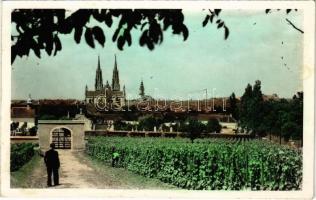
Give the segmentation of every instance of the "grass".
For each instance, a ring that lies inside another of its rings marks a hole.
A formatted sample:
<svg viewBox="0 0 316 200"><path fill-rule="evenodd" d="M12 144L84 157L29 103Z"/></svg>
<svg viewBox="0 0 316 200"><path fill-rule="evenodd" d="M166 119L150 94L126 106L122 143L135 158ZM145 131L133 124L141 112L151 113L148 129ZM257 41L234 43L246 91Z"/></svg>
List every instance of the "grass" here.
<svg viewBox="0 0 316 200"><path fill-rule="evenodd" d="M90 162L94 169L95 169L99 172L97 173L103 174L110 177L113 183L113 189L151 189L167 190L171 190L180 189L175 186L162 182L160 180L152 178L148 178L131 172L123 168L115 168L111 167L109 163L105 163L101 161L91 157L87 155L84 156L90 161ZM115 187L117 184L118 188Z"/></svg>
<svg viewBox="0 0 316 200"><path fill-rule="evenodd" d="M30 176L33 172L34 169L40 165L41 158L39 155L35 154L32 158L31 160L21 167L18 171L12 172L10 174L11 179L10 180L11 188L27 188L31 186L29 184L30 180Z"/></svg>

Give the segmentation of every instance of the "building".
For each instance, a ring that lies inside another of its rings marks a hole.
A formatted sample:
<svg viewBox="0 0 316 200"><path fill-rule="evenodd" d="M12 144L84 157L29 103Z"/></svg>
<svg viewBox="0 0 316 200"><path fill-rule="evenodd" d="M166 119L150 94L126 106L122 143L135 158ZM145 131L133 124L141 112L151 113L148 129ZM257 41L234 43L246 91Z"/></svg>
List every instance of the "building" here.
<svg viewBox="0 0 316 200"><path fill-rule="evenodd" d="M11 106L11 134L12 136L24 134L28 133L30 129L36 126L36 114L35 110L32 106L32 100L29 94L29 97L27 101L26 100L26 105L24 104L17 106Z"/></svg>
<svg viewBox="0 0 316 200"><path fill-rule="evenodd" d="M100 104L100 100L101 102L107 109L115 107L120 107L125 106L126 102L126 96L125 87L124 85L122 90L121 90L119 77L119 73L117 63L116 56L115 54L115 59L113 73L112 78L112 82L111 86L107 80L105 85L103 84L103 80L102 71L100 63L100 57L98 57L98 63L96 71L95 84L95 89L93 90L89 90L87 85L86 84L85 95L85 100L86 104Z"/></svg>

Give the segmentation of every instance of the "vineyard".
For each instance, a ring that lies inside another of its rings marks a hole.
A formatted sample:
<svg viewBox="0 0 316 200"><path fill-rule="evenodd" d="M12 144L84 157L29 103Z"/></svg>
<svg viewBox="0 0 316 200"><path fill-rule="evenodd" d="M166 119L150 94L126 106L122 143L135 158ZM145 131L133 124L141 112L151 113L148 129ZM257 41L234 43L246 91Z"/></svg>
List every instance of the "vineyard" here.
<svg viewBox="0 0 316 200"><path fill-rule="evenodd" d="M302 177L302 155L301 151L296 149L258 140L250 140L240 139L236 140L214 139L198 139L192 144L189 139L157 138L138 138L116 137L90 137L87 144L86 153L92 157L102 161L106 164L110 164L114 160L115 167L122 167L141 175L152 178L157 178L164 182L172 184L180 188L199 190L297 190L301 189Z"/></svg>

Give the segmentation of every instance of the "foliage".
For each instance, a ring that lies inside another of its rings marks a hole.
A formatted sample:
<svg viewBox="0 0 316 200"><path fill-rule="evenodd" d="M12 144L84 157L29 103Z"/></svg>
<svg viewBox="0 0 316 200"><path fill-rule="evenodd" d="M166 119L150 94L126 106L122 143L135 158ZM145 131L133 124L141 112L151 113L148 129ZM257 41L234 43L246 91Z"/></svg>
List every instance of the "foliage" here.
<svg viewBox="0 0 316 200"><path fill-rule="evenodd" d="M232 93L230 97L229 98L229 110L228 110L232 115L233 118L237 120L239 120L239 115L238 111L239 112L237 104L237 100L235 94L236 93Z"/></svg>
<svg viewBox="0 0 316 200"><path fill-rule="evenodd" d="M17 9L12 11L12 22L16 27L17 35L12 35L12 39L13 43L11 47L12 55L12 64L17 56L29 55L30 50L33 50L37 57L41 58L41 49L44 49L48 55L56 55L62 48L62 44L59 38L59 34L69 34L74 33L74 40L78 45L81 41L82 35L84 35L85 41L91 48L95 48L95 40L103 47L106 41L103 29L99 25L95 26L89 27L90 20L93 19L104 25L108 28L112 28L112 24L116 17L119 21L112 37L112 41L117 43L118 48L122 50L125 45L131 46L132 42L132 37L131 33L133 29L141 30L141 34L139 41L139 46L147 46L148 49L153 50L155 46L162 43L163 39L163 32L170 27L173 34L182 35L184 40L188 39L189 31L184 23L184 16L181 9L80 9L67 16L65 9Z"/></svg>
<svg viewBox="0 0 316 200"><path fill-rule="evenodd" d="M187 133L188 139L189 137L192 143L195 139L200 137L202 132L206 130L206 126L201 122L196 119L190 118L189 118L184 121L180 123L180 131L183 132Z"/></svg>
<svg viewBox="0 0 316 200"><path fill-rule="evenodd" d="M241 98L241 103L239 109L240 110L239 115L240 119L239 124L243 129L245 129L253 134L258 134L259 136L263 136L269 133L279 134L280 138L283 137L287 140L291 138L294 139L302 139L303 135L303 92L299 92L290 99L273 99L263 100L263 96L261 90L261 85L260 81L256 81L255 85L253 87L249 84L248 84L242 97Z"/></svg>
<svg viewBox="0 0 316 200"><path fill-rule="evenodd" d="M105 162L111 163L112 153L111 149L114 145L116 150L120 155L116 166L125 168L131 171L144 176L153 178L157 178L164 182L169 183L181 188L201 190L295 190L301 189L302 179L302 156L301 151L284 146L282 146L258 140L244 141L235 141L219 139L200 139L192 143L185 139L147 138L99 137L93 137L88 140L86 148L86 153L91 156Z"/></svg>
<svg viewBox="0 0 316 200"><path fill-rule="evenodd" d="M221 9L217 9L211 10L210 9L208 10L210 14L206 15L206 16L203 22L202 21L202 25L203 27L207 25L208 22L213 23L213 20L217 25L217 27L218 29L223 28L224 30L224 38L227 39L229 35L229 30L224 21L218 18L221 11ZM215 22L216 17L217 19Z"/></svg>
<svg viewBox="0 0 316 200"><path fill-rule="evenodd" d="M136 130L136 125L133 125L125 122L121 120L117 120L115 121L114 122L114 129L117 130L131 131L132 129Z"/></svg>
<svg viewBox="0 0 316 200"><path fill-rule="evenodd" d="M258 79L253 87L249 84L247 86L245 90L245 92L241 98L240 115L240 124L242 128L248 131L251 131L252 134L261 134L262 132L260 124L262 122L263 118L263 98L261 90L261 83Z"/></svg>
<svg viewBox="0 0 316 200"><path fill-rule="evenodd" d="M38 126L34 126L30 128L29 131L30 135L32 136L36 136L38 128L36 127Z"/></svg>
<svg viewBox="0 0 316 200"><path fill-rule="evenodd" d="M16 171L31 159L34 155L34 149L35 145L31 143L21 143L19 144L11 144L10 165L10 170L12 171Z"/></svg>
<svg viewBox="0 0 316 200"><path fill-rule="evenodd" d="M220 133L220 132L222 128L217 119L209 119L207 124L206 126L206 130L208 133L217 132L215 133Z"/></svg>
<svg viewBox="0 0 316 200"><path fill-rule="evenodd" d="M155 116L148 114L150 115L146 115L139 118L138 130L153 131L155 126L157 129L162 123L162 119L154 117Z"/></svg>

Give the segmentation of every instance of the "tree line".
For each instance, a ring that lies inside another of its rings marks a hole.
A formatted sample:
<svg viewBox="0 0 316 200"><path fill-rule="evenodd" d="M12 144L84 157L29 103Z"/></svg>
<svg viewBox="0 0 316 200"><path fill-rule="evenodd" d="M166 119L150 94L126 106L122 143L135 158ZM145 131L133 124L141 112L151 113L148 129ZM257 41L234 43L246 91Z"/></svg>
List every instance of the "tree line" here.
<svg viewBox="0 0 316 200"><path fill-rule="evenodd" d="M229 101L231 106L229 111L238 122L241 129L241 131L249 133L260 137L269 135L271 140L271 135L279 136L281 142L282 136L286 141L290 139L302 139L303 135L303 92L298 92L291 98L266 98L265 100L261 90L261 83L258 79L253 86L249 84L246 87L244 92L239 101L233 92L229 99Z"/></svg>

